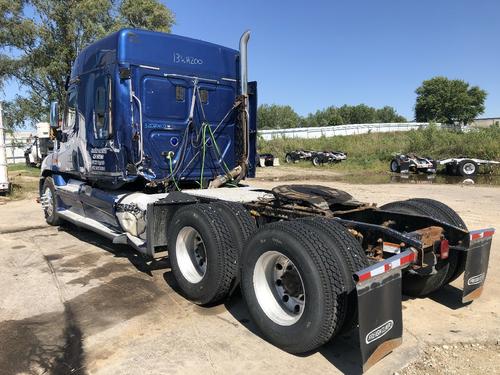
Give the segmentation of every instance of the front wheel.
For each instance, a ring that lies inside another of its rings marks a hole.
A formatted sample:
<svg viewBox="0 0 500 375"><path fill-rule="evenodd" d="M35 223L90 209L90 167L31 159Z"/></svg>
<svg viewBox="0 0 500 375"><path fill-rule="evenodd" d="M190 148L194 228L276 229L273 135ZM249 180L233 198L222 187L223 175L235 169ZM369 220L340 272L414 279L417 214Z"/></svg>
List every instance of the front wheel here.
<svg viewBox="0 0 500 375"><path fill-rule="evenodd" d="M285 162L289 164L293 162L292 156L290 154L286 154L285 158Z"/></svg>
<svg viewBox="0 0 500 375"><path fill-rule="evenodd" d="M312 163L315 167L316 165L316 167L321 165L321 164L320 160L318 156L315 156L314 158L313 156Z"/></svg>
<svg viewBox="0 0 500 375"><path fill-rule="evenodd" d="M57 199L56 195L54 182L52 177L46 177L44 181L42 189L43 193L41 197L42 208L43 208L46 222L50 225L56 226L60 224L60 219L57 213Z"/></svg>

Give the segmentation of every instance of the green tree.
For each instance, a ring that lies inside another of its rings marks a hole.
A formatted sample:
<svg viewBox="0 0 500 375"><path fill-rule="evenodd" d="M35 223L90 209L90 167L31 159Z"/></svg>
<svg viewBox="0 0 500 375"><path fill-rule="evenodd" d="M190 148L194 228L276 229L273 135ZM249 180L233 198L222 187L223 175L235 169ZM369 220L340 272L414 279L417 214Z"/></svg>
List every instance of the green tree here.
<svg viewBox="0 0 500 375"><path fill-rule="evenodd" d="M0 0L0 83L10 80L17 82L23 93L10 103L6 103L6 126L21 126L26 120L39 121L47 119L49 103L56 99L63 107L65 94L65 83L77 54L90 43L122 27L135 27L169 32L175 20L173 13L157 0Z"/></svg>
<svg viewBox="0 0 500 375"><path fill-rule="evenodd" d="M313 114L309 114L304 121L305 125L308 126L318 127L325 126L332 126L337 125L344 124L344 121L337 107L331 106L322 110L318 110Z"/></svg>
<svg viewBox="0 0 500 375"><path fill-rule="evenodd" d="M259 129L272 129L293 128L298 127L301 122L301 118L290 106L286 105L264 104L259 106L257 114L257 118L258 124Z"/></svg>
<svg viewBox="0 0 500 375"><path fill-rule="evenodd" d="M355 106L344 105L338 109L346 124L357 124L372 123L376 122L376 109L368 106L364 104L360 104Z"/></svg>
<svg viewBox="0 0 500 375"><path fill-rule="evenodd" d="M354 106L344 105L339 108L332 106L328 107L325 109L316 111L314 114L310 114L303 120L304 126L331 126L345 124L376 123L377 122L403 122L407 121L404 117L399 115L394 108L388 106L378 109L362 104Z"/></svg>
<svg viewBox="0 0 500 375"><path fill-rule="evenodd" d="M484 104L487 94L485 91L476 86L471 86L466 82L462 80L452 80L445 77L435 77L431 79L424 81L420 87L416 89L417 99L416 97L415 114L416 120L424 122L433 121L449 124L468 124L485 110Z"/></svg>
<svg viewBox="0 0 500 375"><path fill-rule="evenodd" d="M384 106L384 107L376 110L376 115L375 113L376 121L377 122L384 123L405 122L407 121L406 118L398 114L394 108L389 106Z"/></svg>

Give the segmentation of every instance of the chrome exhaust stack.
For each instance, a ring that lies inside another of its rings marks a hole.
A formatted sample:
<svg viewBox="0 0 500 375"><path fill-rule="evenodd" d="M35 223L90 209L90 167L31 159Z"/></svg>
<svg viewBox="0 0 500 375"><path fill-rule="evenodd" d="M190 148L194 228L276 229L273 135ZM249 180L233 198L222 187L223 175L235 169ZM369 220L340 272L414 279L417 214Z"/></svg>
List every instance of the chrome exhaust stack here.
<svg viewBox="0 0 500 375"><path fill-rule="evenodd" d="M248 74L247 51L247 47L250 36L250 30L246 30L242 35L240 39L239 47L240 55L240 75L241 95L244 95L248 101Z"/></svg>
<svg viewBox="0 0 500 375"><path fill-rule="evenodd" d="M209 183L209 188L217 188L224 185L227 181L233 181L237 183L246 177L248 168L249 150L249 113L248 108L249 104L248 89L248 74L247 51L247 47L250 36L250 31L248 30L241 35L239 46L240 58L240 96L236 101L243 101L239 105L240 110L238 116L239 122L241 126L241 130L243 137L242 145L243 149L237 166L226 174L218 176Z"/></svg>

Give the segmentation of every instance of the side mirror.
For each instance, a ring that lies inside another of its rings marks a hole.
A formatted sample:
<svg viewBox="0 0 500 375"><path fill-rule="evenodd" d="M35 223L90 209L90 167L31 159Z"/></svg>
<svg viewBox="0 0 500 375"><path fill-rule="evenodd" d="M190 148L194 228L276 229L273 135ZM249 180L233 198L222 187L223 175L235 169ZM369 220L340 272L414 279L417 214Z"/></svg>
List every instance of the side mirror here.
<svg viewBox="0 0 500 375"><path fill-rule="evenodd" d="M52 101L50 107L50 127L55 129L59 127L59 115L58 102L56 101Z"/></svg>

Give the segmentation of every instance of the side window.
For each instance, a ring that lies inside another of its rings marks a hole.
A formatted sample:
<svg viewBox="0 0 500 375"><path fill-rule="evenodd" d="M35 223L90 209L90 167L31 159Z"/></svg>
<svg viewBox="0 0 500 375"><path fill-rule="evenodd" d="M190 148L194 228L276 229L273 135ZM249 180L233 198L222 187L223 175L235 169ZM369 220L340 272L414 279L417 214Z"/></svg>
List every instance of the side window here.
<svg viewBox="0 0 500 375"><path fill-rule="evenodd" d="M66 101L66 107L64 113L62 128L63 132L68 133L72 131L75 127L76 123L77 109L77 87L73 87L68 90Z"/></svg>
<svg viewBox="0 0 500 375"><path fill-rule="evenodd" d="M98 140L108 139L110 133L111 111L111 82L108 76L103 76L95 80L94 93L94 138Z"/></svg>

